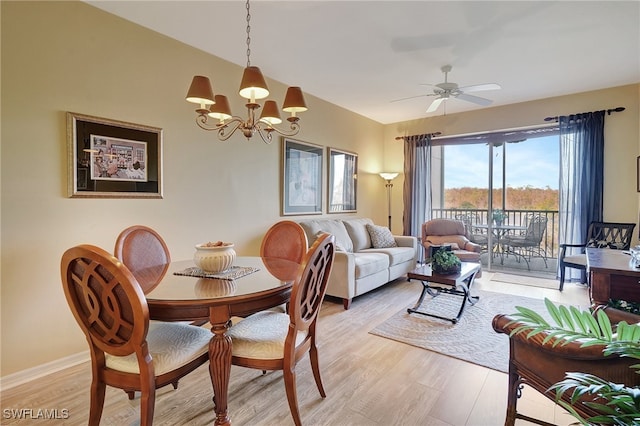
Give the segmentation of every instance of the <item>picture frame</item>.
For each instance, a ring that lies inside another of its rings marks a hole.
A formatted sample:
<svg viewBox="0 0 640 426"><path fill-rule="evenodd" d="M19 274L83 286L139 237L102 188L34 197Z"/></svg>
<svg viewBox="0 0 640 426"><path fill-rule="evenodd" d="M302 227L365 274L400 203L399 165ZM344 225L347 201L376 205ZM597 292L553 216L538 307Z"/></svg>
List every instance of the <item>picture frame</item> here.
<svg viewBox="0 0 640 426"><path fill-rule="evenodd" d="M75 113L67 111L68 185L68 196L72 198L163 198L162 171L162 152L163 132L161 128Z"/></svg>
<svg viewBox="0 0 640 426"><path fill-rule="evenodd" d="M638 156L637 159L636 169L637 171L637 192L640 192L640 156Z"/></svg>
<svg viewBox="0 0 640 426"><path fill-rule="evenodd" d="M281 193L282 203L281 216L296 215L322 214L323 186L323 158L324 148L320 146L284 137L282 141Z"/></svg>
<svg viewBox="0 0 640 426"><path fill-rule="evenodd" d="M346 213L357 212L357 186L358 164L358 154L329 147L328 150L328 185L327 208L327 213Z"/></svg>

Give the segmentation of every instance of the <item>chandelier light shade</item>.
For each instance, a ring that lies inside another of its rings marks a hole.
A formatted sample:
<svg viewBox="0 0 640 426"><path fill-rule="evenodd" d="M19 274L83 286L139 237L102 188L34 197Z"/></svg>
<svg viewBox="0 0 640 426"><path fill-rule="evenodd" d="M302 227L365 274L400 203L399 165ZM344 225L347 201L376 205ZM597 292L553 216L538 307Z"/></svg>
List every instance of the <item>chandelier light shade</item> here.
<svg viewBox="0 0 640 426"><path fill-rule="evenodd" d="M210 105L215 103L212 87L209 78L205 76L194 76L188 91L186 99L189 102L200 104L202 109L207 109L203 106Z"/></svg>
<svg viewBox="0 0 640 426"><path fill-rule="evenodd" d="M265 143L272 143L272 132L285 136L294 136L300 131L299 118L296 113L308 111L301 88L296 86L288 88L282 110L291 114L287 119L289 123L289 129L285 130L273 127L282 123L276 102L272 100L266 100L270 93L263 75L258 67L250 65L250 5L248 0L246 4L247 16L246 21L247 65L244 70L240 86L239 95L247 100L246 106L248 114L247 119L232 115L227 96L214 94L210 80L207 76L194 76L186 97L187 102L198 104L196 120L197 125L207 131L217 131L218 139L223 141L228 139L239 129L248 140L257 132ZM255 101L265 99L263 109L259 119L256 119L257 111L262 106ZM209 124L210 119L217 120L215 123Z"/></svg>

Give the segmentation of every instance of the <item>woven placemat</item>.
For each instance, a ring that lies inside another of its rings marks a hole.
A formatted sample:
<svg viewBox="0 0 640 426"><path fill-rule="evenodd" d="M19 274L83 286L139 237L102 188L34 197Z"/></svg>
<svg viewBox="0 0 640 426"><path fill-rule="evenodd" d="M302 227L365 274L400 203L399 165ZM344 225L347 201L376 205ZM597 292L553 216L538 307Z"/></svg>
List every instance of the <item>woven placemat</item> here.
<svg viewBox="0 0 640 426"><path fill-rule="evenodd" d="M212 273L206 272L197 267L190 267L183 270L174 272L174 275L190 276L204 278L211 278L228 280L232 280L240 278L260 270L256 267L233 266L226 271L219 273Z"/></svg>

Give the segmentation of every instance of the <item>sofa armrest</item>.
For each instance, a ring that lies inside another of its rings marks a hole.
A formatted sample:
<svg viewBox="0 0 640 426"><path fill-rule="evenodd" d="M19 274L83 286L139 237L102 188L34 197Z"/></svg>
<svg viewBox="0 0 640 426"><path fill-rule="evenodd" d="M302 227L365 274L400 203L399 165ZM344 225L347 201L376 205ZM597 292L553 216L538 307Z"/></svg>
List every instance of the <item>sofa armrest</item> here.
<svg viewBox="0 0 640 426"><path fill-rule="evenodd" d="M417 250L418 244L418 240L416 237L410 236L405 236L395 235L394 238L398 247L412 247Z"/></svg>
<svg viewBox="0 0 640 426"><path fill-rule="evenodd" d="M338 297L344 299L350 299L355 297L355 254L341 251L335 251L334 260L327 288L327 294L331 296Z"/></svg>

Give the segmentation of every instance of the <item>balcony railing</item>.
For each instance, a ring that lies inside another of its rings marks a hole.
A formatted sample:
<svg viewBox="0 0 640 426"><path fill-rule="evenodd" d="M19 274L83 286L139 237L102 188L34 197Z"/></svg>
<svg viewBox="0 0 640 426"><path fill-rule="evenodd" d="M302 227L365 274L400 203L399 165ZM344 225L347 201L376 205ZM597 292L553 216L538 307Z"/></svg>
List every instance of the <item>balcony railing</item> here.
<svg viewBox="0 0 640 426"><path fill-rule="evenodd" d="M547 218L547 226L545 234L541 243L541 249L545 254L548 260L552 260L545 272L551 273L555 273L555 268L550 265L555 265L555 261L558 251L558 211L542 210L526 210L515 209L511 210L504 210L505 218L503 223L511 225L526 226L526 218L533 214L541 215ZM485 225L492 221L492 216L491 211L478 209L432 209L432 218L447 218L454 219L466 216L471 218L471 226L478 224Z"/></svg>

